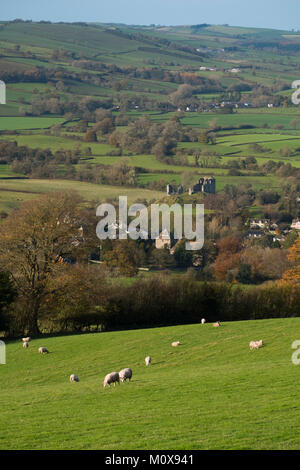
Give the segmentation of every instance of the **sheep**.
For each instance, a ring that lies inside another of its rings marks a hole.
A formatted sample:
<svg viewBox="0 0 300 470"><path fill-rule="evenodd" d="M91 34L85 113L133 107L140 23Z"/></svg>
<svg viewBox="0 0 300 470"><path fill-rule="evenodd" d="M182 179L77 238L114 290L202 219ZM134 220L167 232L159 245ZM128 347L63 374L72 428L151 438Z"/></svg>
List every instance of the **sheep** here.
<svg viewBox="0 0 300 470"><path fill-rule="evenodd" d="M220 326L220 322L218 321L219 322L215 322L213 325L213 327L219 327Z"/></svg>
<svg viewBox="0 0 300 470"><path fill-rule="evenodd" d="M77 375L73 374L70 376L70 382L79 382L79 377Z"/></svg>
<svg viewBox="0 0 300 470"><path fill-rule="evenodd" d="M119 373L119 376L121 381L124 382L128 379L131 380L132 376L132 370L129 368L124 368L126 369L122 369Z"/></svg>
<svg viewBox="0 0 300 470"><path fill-rule="evenodd" d="M174 347L176 347L180 345L181 343L178 341L174 342L173 341L171 345Z"/></svg>
<svg viewBox="0 0 300 470"><path fill-rule="evenodd" d="M29 337L25 337L27 338L22 338L22 341L24 342L28 342L32 339Z"/></svg>
<svg viewBox="0 0 300 470"><path fill-rule="evenodd" d="M146 366L149 366L151 362L151 360L152 360L150 356L148 356L145 358L145 362Z"/></svg>
<svg viewBox="0 0 300 470"><path fill-rule="evenodd" d="M40 347L38 350L38 351L40 354L49 353L48 349L45 347Z"/></svg>
<svg viewBox="0 0 300 470"><path fill-rule="evenodd" d="M263 346L263 340L259 340L261 341L251 341L249 345L249 346L251 350L256 349L258 349Z"/></svg>
<svg viewBox="0 0 300 470"><path fill-rule="evenodd" d="M113 383L114 383L114 387L117 381L118 382L120 386L120 380L119 373L117 372L112 372L108 374L105 377L103 386L106 387L108 385L110 388L110 384Z"/></svg>
<svg viewBox="0 0 300 470"><path fill-rule="evenodd" d="M206 319L204 318L201 319L201 324L205 324L206 323Z"/></svg>
<svg viewBox="0 0 300 470"><path fill-rule="evenodd" d="M29 347L29 343L27 342L23 342L23 348L28 348Z"/></svg>

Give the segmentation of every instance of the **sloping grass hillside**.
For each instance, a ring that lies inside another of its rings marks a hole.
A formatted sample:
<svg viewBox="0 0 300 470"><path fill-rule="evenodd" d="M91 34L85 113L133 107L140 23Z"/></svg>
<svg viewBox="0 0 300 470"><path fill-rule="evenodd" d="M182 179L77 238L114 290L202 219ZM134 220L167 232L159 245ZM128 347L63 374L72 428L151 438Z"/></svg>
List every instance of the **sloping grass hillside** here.
<svg viewBox="0 0 300 470"><path fill-rule="evenodd" d="M300 338L300 318L226 323L214 329L212 324L179 326L153 329L52 337L32 340L27 350L23 349L21 340L7 343L7 365L0 365L0 406L1 412L0 449L166 449L170 450L189 449L300 449L299 418L299 380L300 366L292 365L292 342ZM105 374L130 366L133 370L133 381L103 389L103 381ZM249 352L249 341L263 339L266 344L262 349ZM41 356L37 351L40 346L48 347L50 354ZM71 373L79 374L80 383L69 383ZM147 368L143 360L149 354L153 363ZM182 344L176 348L171 347L171 342L179 340Z"/></svg>

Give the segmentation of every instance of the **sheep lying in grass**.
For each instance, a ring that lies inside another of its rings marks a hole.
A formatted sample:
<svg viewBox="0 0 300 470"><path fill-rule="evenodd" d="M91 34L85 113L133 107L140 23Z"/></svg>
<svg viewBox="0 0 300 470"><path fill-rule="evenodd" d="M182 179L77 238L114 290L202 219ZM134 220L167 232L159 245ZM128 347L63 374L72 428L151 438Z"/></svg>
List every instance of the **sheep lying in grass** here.
<svg viewBox="0 0 300 470"><path fill-rule="evenodd" d="M251 341L249 345L249 346L251 350L256 349L258 349L263 346L263 340L259 340L261 341Z"/></svg>
<svg viewBox="0 0 300 470"><path fill-rule="evenodd" d="M70 376L70 382L79 382L79 377L77 375L73 374Z"/></svg>
<svg viewBox="0 0 300 470"><path fill-rule="evenodd" d="M219 322L215 322L213 325L213 327L220 327L220 322L218 321Z"/></svg>
<svg viewBox="0 0 300 470"><path fill-rule="evenodd" d="M145 362L146 366L150 365L151 361L151 357L149 356L148 355L145 359Z"/></svg>
<svg viewBox="0 0 300 470"><path fill-rule="evenodd" d="M29 337L25 337L27 338L22 338L22 341L24 342L28 342L32 339Z"/></svg>
<svg viewBox="0 0 300 470"><path fill-rule="evenodd" d="M127 379L131 380L132 376L132 370L129 368L124 368L126 369L122 369L119 373L119 377L122 382L125 382Z"/></svg>
<svg viewBox="0 0 300 470"><path fill-rule="evenodd" d="M176 347L180 345L181 343L178 341L174 342L173 341L171 345L174 347Z"/></svg>
<svg viewBox="0 0 300 470"><path fill-rule="evenodd" d="M114 387L117 381L118 382L120 386L120 380L119 373L117 372L111 372L105 376L104 383L104 387L106 387L108 385L110 388L110 384L113 383L114 383Z"/></svg>
<svg viewBox="0 0 300 470"><path fill-rule="evenodd" d="M40 347L38 350L38 351L40 354L49 353L48 349L45 347Z"/></svg>
<svg viewBox="0 0 300 470"><path fill-rule="evenodd" d="M29 343L27 342L23 342L23 348L28 348L29 347Z"/></svg>
<svg viewBox="0 0 300 470"><path fill-rule="evenodd" d="M205 324L206 323L206 319L204 318L201 319L201 324Z"/></svg>

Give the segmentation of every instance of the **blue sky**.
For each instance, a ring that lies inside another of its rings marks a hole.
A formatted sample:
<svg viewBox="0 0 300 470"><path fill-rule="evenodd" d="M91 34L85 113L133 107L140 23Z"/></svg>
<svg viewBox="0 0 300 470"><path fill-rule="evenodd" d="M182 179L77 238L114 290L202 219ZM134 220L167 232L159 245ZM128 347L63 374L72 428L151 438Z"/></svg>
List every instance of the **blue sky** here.
<svg viewBox="0 0 300 470"><path fill-rule="evenodd" d="M132 24L161 24L168 25L210 23L215 24L224 24L285 29L300 29L299 19L300 15L300 0L178 0L49 0L13 0L7 1L1 0L0 20L11 20L15 18L58 21L83 21L110 22Z"/></svg>

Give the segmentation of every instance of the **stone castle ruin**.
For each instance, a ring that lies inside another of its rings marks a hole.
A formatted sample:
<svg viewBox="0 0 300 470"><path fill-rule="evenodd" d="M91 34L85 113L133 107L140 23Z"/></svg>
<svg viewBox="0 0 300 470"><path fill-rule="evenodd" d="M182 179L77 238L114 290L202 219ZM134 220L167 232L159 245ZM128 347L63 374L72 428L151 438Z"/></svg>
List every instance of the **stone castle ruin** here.
<svg viewBox="0 0 300 470"><path fill-rule="evenodd" d="M203 192L201 193L215 194L216 192L216 181L214 177L204 177L206 178L201 177L196 184L190 187L188 191L189 195L196 193ZM181 185L176 189L175 187L168 183L167 188L167 195L183 194L184 192L183 186Z"/></svg>

